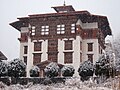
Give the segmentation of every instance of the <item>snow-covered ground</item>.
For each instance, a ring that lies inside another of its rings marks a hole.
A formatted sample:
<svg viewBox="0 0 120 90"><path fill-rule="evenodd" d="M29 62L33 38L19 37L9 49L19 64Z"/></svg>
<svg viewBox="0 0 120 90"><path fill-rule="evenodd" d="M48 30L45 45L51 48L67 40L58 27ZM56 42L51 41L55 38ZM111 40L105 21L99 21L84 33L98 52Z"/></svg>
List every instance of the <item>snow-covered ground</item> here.
<svg viewBox="0 0 120 90"><path fill-rule="evenodd" d="M97 84L91 81L81 82L79 78L72 78L67 80L66 80L65 84L61 83L54 84L48 85L39 85L41 84L34 85L31 83L27 84L29 85L25 85L23 86L18 84L16 85L7 86L5 85L1 82L0 83L0 90L118 90L120 89L117 89L118 87L116 89L111 86L112 83L110 79L105 83L99 84ZM118 84L118 80L116 80L115 85L116 85Z"/></svg>

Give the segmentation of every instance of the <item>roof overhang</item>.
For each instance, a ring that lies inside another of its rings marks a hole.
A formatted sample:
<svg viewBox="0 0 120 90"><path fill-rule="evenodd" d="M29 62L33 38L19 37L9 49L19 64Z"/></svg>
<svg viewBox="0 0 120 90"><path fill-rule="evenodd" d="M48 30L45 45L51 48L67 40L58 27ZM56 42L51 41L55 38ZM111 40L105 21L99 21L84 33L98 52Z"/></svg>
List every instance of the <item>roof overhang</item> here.
<svg viewBox="0 0 120 90"><path fill-rule="evenodd" d="M0 60L7 60L7 58L0 50Z"/></svg>

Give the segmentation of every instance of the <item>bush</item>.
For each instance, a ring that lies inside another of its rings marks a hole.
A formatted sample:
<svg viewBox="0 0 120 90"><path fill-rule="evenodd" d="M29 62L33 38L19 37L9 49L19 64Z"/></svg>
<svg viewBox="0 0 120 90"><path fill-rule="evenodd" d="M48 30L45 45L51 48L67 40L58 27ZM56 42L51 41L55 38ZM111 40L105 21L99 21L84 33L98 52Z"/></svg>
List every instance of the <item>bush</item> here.
<svg viewBox="0 0 120 90"><path fill-rule="evenodd" d="M93 62L92 64L90 60L88 60L86 61L81 64L80 65L79 69L78 70L79 75L81 76L81 80L84 81L84 80L88 80L90 76L93 76L94 71L94 67Z"/></svg>
<svg viewBox="0 0 120 90"><path fill-rule="evenodd" d="M65 66L61 69L62 75L62 76L67 77L72 77L75 71L74 67L71 65L67 65Z"/></svg>
<svg viewBox="0 0 120 90"><path fill-rule="evenodd" d="M0 62L0 77L3 76L7 76L8 71L7 68L7 64L5 62L1 61Z"/></svg>
<svg viewBox="0 0 120 90"><path fill-rule="evenodd" d="M11 61L8 63L8 76L15 77L20 77L25 76L26 72L25 69L26 71L26 65L22 60L18 59L15 59Z"/></svg>
<svg viewBox="0 0 120 90"><path fill-rule="evenodd" d="M33 66L31 70L30 68L30 76L33 77L39 77L39 74L40 70L38 66Z"/></svg>
<svg viewBox="0 0 120 90"><path fill-rule="evenodd" d="M105 58L105 55L104 55L100 56L100 57L96 63L95 64L95 75L100 76L106 76L108 79L110 72L111 68L109 62L109 57L107 55Z"/></svg>
<svg viewBox="0 0 120 90"><path fill-rule="evenodd" d="M52 62L46 66L44 70L45 74L45 76L50 78L58 76L59 72L59 66L56 64L58 63Z"/></svg>

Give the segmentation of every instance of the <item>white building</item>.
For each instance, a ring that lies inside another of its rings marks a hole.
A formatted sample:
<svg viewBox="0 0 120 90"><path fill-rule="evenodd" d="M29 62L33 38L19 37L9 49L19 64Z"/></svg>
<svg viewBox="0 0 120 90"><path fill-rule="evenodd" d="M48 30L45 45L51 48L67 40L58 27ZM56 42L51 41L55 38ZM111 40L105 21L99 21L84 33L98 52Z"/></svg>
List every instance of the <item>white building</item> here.
<svg viewBox="0 0 120 90"><path fill-rule="evenodd" d="M96 61L101 53L102 55L102 53L105 48L105 38L107 35L111 35L111 30L106 16L93 15L91 14L87 11L75 11L73 7L71 5L67 6L63 5L65 6L60 6L52 7L56 12L57 13L40 14L30 15L27 17L17 18L20 20L9 24L21 32L21 36L19 39L20 43L20 59L24 60L27 64L27 76L29 76L29 72L30 68L34 65L38 65L40 67L41 73L40 71L40 76L44 76L44 72L43 70L47 64L51 62L51 61L56 62L58 63L61 68L63 64L64 65L73 65L76 71L75 75L78 75L77 71L80 64L82 62L89 59L91 60L91 62L95 63L95 59Z"/></svg>

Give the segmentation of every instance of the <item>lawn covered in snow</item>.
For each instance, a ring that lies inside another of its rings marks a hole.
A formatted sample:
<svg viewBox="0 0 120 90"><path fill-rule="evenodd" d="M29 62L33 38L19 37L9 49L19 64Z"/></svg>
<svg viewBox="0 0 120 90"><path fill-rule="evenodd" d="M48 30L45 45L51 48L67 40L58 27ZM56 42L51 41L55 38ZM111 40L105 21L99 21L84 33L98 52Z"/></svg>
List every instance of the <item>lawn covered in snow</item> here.
<svg viewBox="0 0 120 90"><path fill-rule="evenodd" d="M89 81L81 82L79 78L70 78L72 79L67 79L65 83L59 83L47 85L38 84L34 85L31 83L27 84L29 85L24 85L24 86L19 84L15 85L13 85L7 86L1 82L0 83L0 90L113 90L111 86L112 83L110 79L105 82L106 83L96 84L95 82ZM115 82L115 85L119 84L118 83L118 80L116 80L117 82ZM115 90L119 90L117 86L116 89L114 89Z"/></svg>

